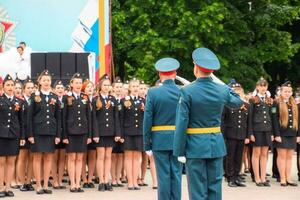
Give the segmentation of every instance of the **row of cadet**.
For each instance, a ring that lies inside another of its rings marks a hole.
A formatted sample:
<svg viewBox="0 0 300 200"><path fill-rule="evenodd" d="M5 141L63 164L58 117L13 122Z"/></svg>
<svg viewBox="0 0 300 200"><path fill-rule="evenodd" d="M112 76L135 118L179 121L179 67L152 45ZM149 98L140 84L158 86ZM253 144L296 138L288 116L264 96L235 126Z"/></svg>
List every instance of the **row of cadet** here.
<svg viewBox="0 0 300 200"><path fill-rule="evenodd" d="M18 80L14 81L12 77L7 75L2 82L0 92L0 196L15 196L11 188L18 188L22 191L33 191L32 181L37 184L35 189L37 194L51 194L50 185L55 189L65 189L64 178L67 169L70 187L70 192L84 192L82 188L95 188L95 183L99 183L98 191L112 191L114 187L123 187L126 182L129 190L140 190L140 186L148 186L144 181L146 170L149 164L152 177L152 188L157 189L155 166L152 156L148 156L143 150L143 137L142 130L143 116L148 85L141 81L134 79L124 83L117 76L112 84L107 74L99 79L96 87L92 81L84 80L79 73L74 74L70 82L70 89L65 88L62 81L56 81L52 89L51 84L51 76L49 71L45 70L39 77L36 85L29 78L22 83ZM49 180L50 176L53 180L51 184Z"/></svg>
<svg viewBox="0 0 300 200"><path fill-rule="evenodd" d="M246 173L251 173L252 181L259 187L270 187L270 181L266 177L267 164L269 151L273 150L273 158L272 177L277 179L281 186L298 186L292 179L292 161L295 150L297 150L297 164L299 179L300 181L300 164L299 153L300 149L299 110L299 102L293 98L293 89L290 81L283 83L277 90L273 100L268 89L268 82L262 78L257 81L255 91L251 94L245 95L242 86L233 79L229 85L244 100L244 104L239 108L235 109L225 106L222 117L222 132L224 137L228 155L224 157L224 165L225 177L228 182L228 187L245 187L245 179Z"/></svg>

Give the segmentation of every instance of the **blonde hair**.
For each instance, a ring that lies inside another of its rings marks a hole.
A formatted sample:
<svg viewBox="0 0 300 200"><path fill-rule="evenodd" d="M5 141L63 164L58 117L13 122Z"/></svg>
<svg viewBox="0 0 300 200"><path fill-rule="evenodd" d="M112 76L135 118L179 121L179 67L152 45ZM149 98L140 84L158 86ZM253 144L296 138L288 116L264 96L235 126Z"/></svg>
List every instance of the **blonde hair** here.
<svg viewBox="0 0 300 200"><path fill-rule="evenodd" d="M285 128L287 128L288 124L288 120L289 116L288 111L288 105L292 107L293 119L293 128L294 130L298 130L298 108L295 99L291 96L289 99L288 103L285 102L282 96L281 95L278 99L279 111L279 121L281 126Z"/></svg>

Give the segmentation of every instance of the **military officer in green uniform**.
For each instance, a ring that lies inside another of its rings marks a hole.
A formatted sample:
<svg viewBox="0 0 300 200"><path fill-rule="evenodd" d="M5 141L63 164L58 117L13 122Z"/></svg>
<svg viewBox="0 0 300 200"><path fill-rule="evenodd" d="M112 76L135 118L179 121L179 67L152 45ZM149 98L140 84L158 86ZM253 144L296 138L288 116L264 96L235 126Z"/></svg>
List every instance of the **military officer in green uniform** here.
<svg viewBox="0 0 300 200"><path fill-rule="evenodd" d="M176 59L170 58L164 58L156 61L155 67L159 74L162 85L152 88L148 92L144 115L143 132L144 130L144 147L147 154L151 154L153 152L156 167L158 182L158 200L181 200L181 179L182 165L173 154L173 143L175 127L176 106L177 106L179 92L179 88L175 83L176 71L180 65Z"/></svg>
<svg viewBox="0 0 300 200"><path fill-rule="evenodd" d="M220 69L220 64L216 55L210 50L206 48L199 48L193 51L192 57L194 62L194 74L197 79L192 83L184 87L180 90L180 94L176 116L176 127L174 141L174 155L177 156L179 161L186 162L186 170L188 181L189 196L191 200L222 200L222 195L223 158L226 154L226 149L220 128L222 111L225 105L234 108L239 108L243 103L239 96L231 90L228 86L220 84L212 78L212 72Z"/></svg>

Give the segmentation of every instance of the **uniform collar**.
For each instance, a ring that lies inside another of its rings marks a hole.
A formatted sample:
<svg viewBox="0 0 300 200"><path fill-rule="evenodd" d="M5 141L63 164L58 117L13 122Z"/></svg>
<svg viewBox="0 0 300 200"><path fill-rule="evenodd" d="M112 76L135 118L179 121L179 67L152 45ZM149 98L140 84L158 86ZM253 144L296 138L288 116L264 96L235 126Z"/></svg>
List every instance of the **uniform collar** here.
<svg viewBox="0 0 300 200"><path fill-rule="evenodd" d="M74 92L72 92L75 98L78 99L80 96L81 95Z"/></svg>
<svg viewBox="0 0 300 200"><path fill-rule="evenodd" d="M210 77L200 77L196 79L196 81L201 82L210 82L214 80Z"/></svg>
<svg viewBox="0 0 300 200"><path fill-rule="evenodd" d="M24 98L26 101L27 103L28 101L30 98L31 97L29 97L25 95L24 94Z"/></svg>
<svg viewBox="0 0 300 200"><path fill-rule="evenodd" d="M163 82L162 84L164 85L167 85L175 83L173 79L167 79L164 81Z"/></svg>
<svg viewBox="0 0 300 200"><path fill-rule="evenodd" d="M4 93L8 100L9 99L14 99L14 94L13 96L9 96L5 93Z"/></svg>
<svg viewBox="0 0 300 200"><path fill-rule="evenodd" d="M45 95L49 96L50 95L50 91L45 91L41 90L41 92L44 96Z"/></svg>

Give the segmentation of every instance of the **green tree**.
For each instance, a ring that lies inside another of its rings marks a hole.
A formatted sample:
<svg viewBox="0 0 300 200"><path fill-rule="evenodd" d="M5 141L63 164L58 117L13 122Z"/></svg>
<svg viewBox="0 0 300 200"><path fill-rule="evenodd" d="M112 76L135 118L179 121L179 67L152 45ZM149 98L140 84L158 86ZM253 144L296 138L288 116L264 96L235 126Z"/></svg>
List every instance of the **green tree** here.
<svg viewBox="0 0 300 200"><path fill-rule="evenodd" d="M283 27L292 23L300 17L300 6L297 1L281 0L272 1L268 0L254 1L250 6L247 1L229 0L225 1L219 0L187 0L112 0L112 18L113 48L115 65L118 73L127 77L133 76L143 79L147 82L153 83L158 78L153 66L157 59L167 56L175 57L182 63L178 74L190 80L193 80L191 52L196 48L204 46L214 50L221 61L222 69L215 74L226 83L230 78L235 78L248 89L252 89L257 79L262 76L271 79L265 68L266 65L276 62L289 63L298 50L300 45L297 41L293 42L291 33L287 31Z"/></svg>

